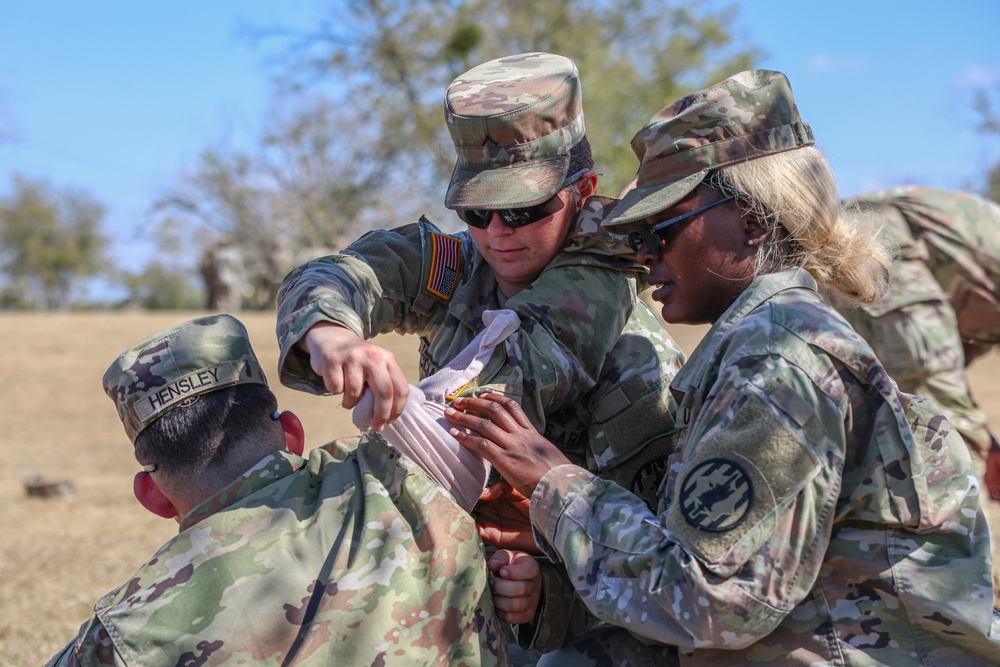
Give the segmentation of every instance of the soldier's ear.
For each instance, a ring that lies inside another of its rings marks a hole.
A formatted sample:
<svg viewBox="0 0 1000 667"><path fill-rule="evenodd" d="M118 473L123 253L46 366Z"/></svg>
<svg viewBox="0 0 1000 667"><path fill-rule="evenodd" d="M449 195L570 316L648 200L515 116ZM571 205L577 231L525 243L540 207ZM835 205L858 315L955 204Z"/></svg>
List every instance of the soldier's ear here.
<svg viewBox="0 0 1000 667"><path fill-rule="evenodd" d="M760 221L756 216L752 215L745 215L740 218L740 231L744 238L744 243L748 246L760 246L766 242L769 231Z"/></svg>
<svg viewBox="0 0 1000 667"><path fill-rule="evenodd" d="M285 411L280 414L279 420L284 433L286 448L291 453L301 456L304 450L304 428L298 417L293 413L289 411Z"/></svg>
<svg viewBox="0 0 1000 667"><path fill-rule="evenodd" d="M179 517L179 513L173 504L156 484L149 472L140 471L134 476L133 487L134 495L140 503L149 511L161 517L171 519Z"/></svg>
<svg viewBox="0 0 1000 667"><path fill-rule="evenodd" d="M578 189L581 200L585 200L596 193L598 178L597 174L592 168L580 178Z"/></svg>

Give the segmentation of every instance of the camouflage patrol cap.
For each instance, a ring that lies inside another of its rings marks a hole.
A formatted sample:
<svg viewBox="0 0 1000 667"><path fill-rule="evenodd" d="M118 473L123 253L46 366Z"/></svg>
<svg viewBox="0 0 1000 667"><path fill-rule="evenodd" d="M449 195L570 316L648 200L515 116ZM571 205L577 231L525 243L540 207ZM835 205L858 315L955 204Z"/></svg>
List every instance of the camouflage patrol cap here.
<svg viewBox="0 0 1000 667"><path fill-rule="evenodd" d="M233 385L250 383L268 386L265 377L251 347L247 331L241 322L229 315L214 315L190 320L152 335L130 347L109 366L103 378L103 389L114 402L127 434L133 443L142 430L171 409L188 404L199 395Z"/></svg>
<svg viewBox="0 0 1000 667"><path fill-rule="evenodd" d="M625 195L616 209L617 215L604 225L611 227L647 218L675 204L696 188L710 171L732 164L815 144L810 126L801 121L788 80L782 73L768 70L752 70L739 73L718 84L687 96L667 106L654 115L632 140L631 145L640 162L636 187Z"/></svg>
<svg viewBox="0 0 1000 667"><path fill-rule="evenodd" d="M571 150L585 135L581 84L575 63L567 57L546 53L527 53L497 59L477 66L454 80L448 87L445 98L445 118L458 158L444 203L449 209L520 208L544 202L560 190L567 175Z"/></svg>

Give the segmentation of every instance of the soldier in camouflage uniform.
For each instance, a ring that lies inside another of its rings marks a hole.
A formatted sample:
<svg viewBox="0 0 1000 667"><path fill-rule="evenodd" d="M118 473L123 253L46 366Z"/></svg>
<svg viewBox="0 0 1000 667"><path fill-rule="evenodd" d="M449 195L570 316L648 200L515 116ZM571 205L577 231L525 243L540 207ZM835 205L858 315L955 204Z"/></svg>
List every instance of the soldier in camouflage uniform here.
<svg viewBox="0 0 1000 667"><path fill-rule="evenodd" d="M531 497L530 511L538 542L553 559L562 560L581 596L598 617L658 641L679 646L679 664L1000 665L1000 618L993 613L988 536L971 458L956 430L928 400L900 392L870 347L818 293L818 284L864 304L878 301L887 289L892 257L876 234L841 217L833 175L798 113L787 79L778 72L758 70L741 73L663 108L631 142L641 161L636 189L625 196L609 226L629 233L666 321L713 325L672 383L681 435L655 513L629 492L576 466L532 430L517 405L500 396L460 397L447 412L460 442L491 461L520 492Z"/></svg>
<svg viewBox="0 0 1000 667"><path fill-rule="evenodd" d="M859 214L875 216L882 221L898 250L889 292L879 303L855 308L836 299L832 301L864 338L869 342L901 390L931 398L960 432L971 450L990 462L985 481L991 496L1000 501L1000 445L990 431L984 414L971 397L965 369L970 362L1000 343L1000 205L972 194L926 187L905 186L864 194L846 202L849 209Z"/></svg>
<svg viewBox="0 0 1000 667"><path fill-rule="evenodd" d="M481 543L473 519L419 464L401 455L377 435L326 445L303 457L303 425L289 412L279 413L242 323L227 315L194 319L149 337L127 350L109 368L102 383L116 406L143 470L134 479L135 496L153 513L178 520L181 529L128 582L99 601L92 619L83 625L79 635L49 665L432 665L509 665L501 624L494 613Z"/></svg>
<svg viewBox="0 0 1000 667"><path fill-rule="evenodd" d="M652 503L674 441L668 385L683 361L683 353L637 295L647 274L626 244L598 224L617 201L593 195L597 179L585 133L580 81L575 64L564 56L531 52L487 62L458 77L447 89L444 115L459 158L444 203L469 225L466 231L447 235L426 219L404 227L367 233L339 254L309 262L288 274L278 295L279 378L285 385L313 393L344 394L344 407L352 407L366 386L376 395L375 428L395 417L405 402L406 379L391 353L367 341L384 332L414 333L420 337L420 374L427 377L455 356L483 327L482 316L487 309L508 308L520 315L521 327L510 339L508 357L488 366L465 393L485 386L517 399L534 425L576 463L635 492ZM544 607L558 625L569 623L567 592L547 569ZM542 650L562 643L565 629L541 622L536 646ZM609 644L619 649L628 638Z"/></svg>

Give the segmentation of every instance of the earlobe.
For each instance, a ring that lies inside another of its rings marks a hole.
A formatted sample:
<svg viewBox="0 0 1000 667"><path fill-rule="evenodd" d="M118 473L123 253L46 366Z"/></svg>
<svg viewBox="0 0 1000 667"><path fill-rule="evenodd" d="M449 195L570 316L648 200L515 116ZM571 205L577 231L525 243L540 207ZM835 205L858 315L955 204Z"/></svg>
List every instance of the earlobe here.
<svg viewBox="0 0 1000 667"><path fill-rule="evenodd" d="M137 472L134 478L133 485L134 496L150 512L164 518L171 519L178 517L178 512L172 503L163 493L153 480L150 474L146 472Z"/></svg>
<svg viewBox="0 0 1000 667"><path fill-rule="evenodd" d="M742 219L743 232L745 245L750 246L759 246L763 244L769 231L763 227L756 219L751 216L744 216Z"/></svg>

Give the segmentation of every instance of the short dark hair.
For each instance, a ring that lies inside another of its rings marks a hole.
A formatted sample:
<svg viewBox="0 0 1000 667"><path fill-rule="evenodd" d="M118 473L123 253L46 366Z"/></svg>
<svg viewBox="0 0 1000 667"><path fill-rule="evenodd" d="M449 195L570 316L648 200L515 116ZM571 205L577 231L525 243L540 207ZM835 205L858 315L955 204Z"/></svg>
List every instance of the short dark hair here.
<svg viewBox="0 0 1000 667"><path fill-rule="evenodd" d="M567 176L570 176L584 169L589 169L593 168L594 164L592 149L585 134L570 150L570 161L568 169Z"/></svg>
<svg viewBox="0 0 1000 667"><path fill-rule="evenodd" d="M274 423L271 416L277 408L276 397L265 385L243 384L228 387L197 396L190 404L178 406L165 414L140 432L135 441L136 459L143 463L155 463L159 470L168 473L194 473L225 462L235 445L254 433L266 434Z"/></svg>

